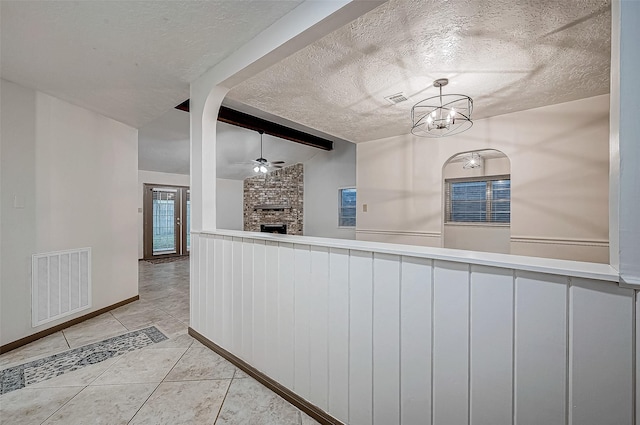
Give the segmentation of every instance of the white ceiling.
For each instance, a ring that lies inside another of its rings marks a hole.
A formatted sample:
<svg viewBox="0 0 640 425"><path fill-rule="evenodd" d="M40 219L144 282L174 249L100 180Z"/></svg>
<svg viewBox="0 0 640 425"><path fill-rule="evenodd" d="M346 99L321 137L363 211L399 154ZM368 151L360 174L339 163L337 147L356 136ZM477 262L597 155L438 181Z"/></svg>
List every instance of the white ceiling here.
<svg viewBox="0 0 640 425"><path fill-rule="evenodd" d="M410 125L410 108L414 102L437 93L431 81L445 76L451 80L444 93L460 92L475 98L474 119L607 93L609 89L610 37L610 0L392 0L235 87L224 102L263 116L262 111L316 130L345 140L358 142L408 133ZM140 128L140 169L188 174L188 114L171 109L189 96L189 83L302 2L301 0L171 1L0 1L2 47L0 61L2 78L31 87ZM218 177L239 179L247 176L244 167L229 164L257 158L259 146L257 134L249 131L242 138L220 125ZM317 150L285 141L269 143L268 135L265 139L265 157L270 160L305 161ZM403 91L411 97L408 102L390 106L383 97Z"/></svg>
<svg viewBox="0 0 640 425"><path fill-rule="evenodd" d="M604 0L391 0L356 20L235 87L228 95L230 99L353 142L360 142L408 133L410 128L410 108L417 101L438 94L432 83L437 78L450 78L450 84L443 89L443 93L463 93L474 98L474 119L478 119L608 93L610 57L610 0ZM383 97L403 91L411 98L408 102L391 106Z"/></svg>
<svg viewBox="0 0 640 425"><path fill-rule="evenodd" d="M159 118L139 129L139 169L182 174L189 174L189 113L172 109ZM254 175L253 166L250 161L260 157L260 136L257 132L224 123L217 122L217 178L241 180ZM308 161L320 151L317 149L264 134L263 139L263 156L270 161L286 161L285 166Z"/></svg>
<svg viewBox="0 0 640 425"><path fill-rule="evenodd" d="M299 4L301 0L173 1L9 1L1 0L1 43L0 70L2 78L49 94L138 128L150 122L189 97L189 83L254 37Z"/></svg>

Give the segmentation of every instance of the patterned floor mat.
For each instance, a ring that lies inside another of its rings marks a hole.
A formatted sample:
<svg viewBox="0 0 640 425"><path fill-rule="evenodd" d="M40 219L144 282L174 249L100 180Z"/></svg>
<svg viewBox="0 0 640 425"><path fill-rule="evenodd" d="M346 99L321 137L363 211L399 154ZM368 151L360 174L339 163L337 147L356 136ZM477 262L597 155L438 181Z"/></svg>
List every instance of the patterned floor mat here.
<svg viewBox="0 0 640 425"><path fill-rule="evenodd" d="M117 356L166 340L166 336L155 327L151 327L131 332L50 356L5 369L0 371L0 394L4 394L69 372L77 370L85 366L98 363L113 357Z"/></svg>

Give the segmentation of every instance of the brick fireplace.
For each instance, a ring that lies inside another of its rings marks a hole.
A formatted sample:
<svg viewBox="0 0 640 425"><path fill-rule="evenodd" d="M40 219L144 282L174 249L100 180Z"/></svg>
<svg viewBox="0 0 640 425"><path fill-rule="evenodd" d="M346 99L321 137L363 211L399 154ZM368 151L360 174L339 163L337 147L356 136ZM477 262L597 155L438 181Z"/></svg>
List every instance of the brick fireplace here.
<svg viewBox="0 0 640 425"><path fill-rule="evenodd" d="M303 225L303 198L304 184L302 163L291 166L262 175L244 179L244 231L265 231L279 233L285 232L292 235L302 235Z"/></svg>

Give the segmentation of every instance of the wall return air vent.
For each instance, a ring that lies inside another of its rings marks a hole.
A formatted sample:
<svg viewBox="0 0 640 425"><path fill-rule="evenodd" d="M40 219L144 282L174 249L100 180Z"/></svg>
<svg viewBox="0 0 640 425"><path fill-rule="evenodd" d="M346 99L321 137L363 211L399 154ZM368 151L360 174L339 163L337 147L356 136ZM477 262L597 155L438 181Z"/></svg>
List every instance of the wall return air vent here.
<svg viewBox="0 0 640 425"><path fill-rule="evenodd" d="M71 250L36 254L32 256L32 326L35 327L91 307L91 248L82 248Z"/></svg>

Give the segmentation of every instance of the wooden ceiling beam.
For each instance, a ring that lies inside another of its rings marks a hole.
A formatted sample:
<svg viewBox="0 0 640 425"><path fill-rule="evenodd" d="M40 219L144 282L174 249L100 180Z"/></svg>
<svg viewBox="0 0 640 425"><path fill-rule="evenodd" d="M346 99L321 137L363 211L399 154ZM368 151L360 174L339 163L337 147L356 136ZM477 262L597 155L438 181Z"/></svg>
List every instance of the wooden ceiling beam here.
<svg viewBox="0 0 640 425"><path fill-rule="evenodd" d="M262 131L267 134L287 140L324 150L329 151L333 150L333 141L323 138L301 131L257 117L227 107L221 106L218 117L219 121L245 128L256 131ZM189 100L186 100L175 108L189 113Z"/></svg>

